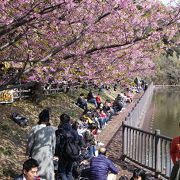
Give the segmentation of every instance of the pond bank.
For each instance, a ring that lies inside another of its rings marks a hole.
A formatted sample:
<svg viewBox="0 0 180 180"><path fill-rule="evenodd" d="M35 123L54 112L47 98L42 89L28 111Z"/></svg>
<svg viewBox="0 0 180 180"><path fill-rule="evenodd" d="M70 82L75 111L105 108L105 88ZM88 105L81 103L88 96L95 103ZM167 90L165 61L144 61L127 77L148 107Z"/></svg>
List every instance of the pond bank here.
<svg viewBox="0 0 180 180"><path fill-rule="evenodd" d="M136 94L132 102L129 104L127 106L124 110L117 115L113 117L112 121L109 122L105 129L103 129L101 133L97 136L97 140L103 143L105 143L104 144L108 150L108 155L111 160L119 167L120 171L119 177L125 175L129 178L132 176L133 169L136 167L131 164L130 164L127 162L122 161L121 157L122 155L122 123L127 115L131 111L135 104L138 100L143 94L144 93L139 93L141 94Z"/></svg>

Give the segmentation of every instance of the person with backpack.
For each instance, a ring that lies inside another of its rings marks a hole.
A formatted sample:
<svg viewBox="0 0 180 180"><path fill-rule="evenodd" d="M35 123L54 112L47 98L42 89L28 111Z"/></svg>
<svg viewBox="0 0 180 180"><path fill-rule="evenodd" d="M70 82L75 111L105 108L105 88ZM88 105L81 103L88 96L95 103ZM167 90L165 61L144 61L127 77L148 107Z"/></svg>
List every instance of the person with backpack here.
<svg viewBox="0 0 180 180"><path fill-rule="evenodd" d="M38 176L40 176L40 179L43 180L54 180L54 169L53 158L55 151L56 139L55 135L55 131L53 127L51 125L50 127L49 118L49 111L48 109L44 109L39 115L39 120L38 125L34 126L31 131L28 139L27 148L27 155L31 158L35 159L39 163Z"/></svg>
<svg viewBox="0 0 180 180"><path fill-rule="evenodd" d="M80 156L79 138L77 134L75 133L74 132L70 123L70 116L64 113L60 116L60 121L61 121L55 133L56 133L56 145L55 156L58 156L59 159L58 164L58 174L57 179L66 180L72 180L74 179L72 174L74 162L78 161Z"/></svg>

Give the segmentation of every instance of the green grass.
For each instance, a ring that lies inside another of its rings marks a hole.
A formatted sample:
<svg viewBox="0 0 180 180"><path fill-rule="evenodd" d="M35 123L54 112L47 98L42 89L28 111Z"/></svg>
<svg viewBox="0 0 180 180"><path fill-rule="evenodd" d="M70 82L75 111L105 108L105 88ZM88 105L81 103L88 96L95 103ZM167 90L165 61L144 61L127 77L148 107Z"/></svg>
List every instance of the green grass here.
<svg viewBox="0 0 180 180"><path fill-rule="evenodd" d="M8 124L2 123L0 123L0 128L2 131L6 131L7 132L11 131Z"/></svg>
<svg viewBox="0 0 180 180"><path fill-rule="evenodd" d="M11 168L5 167L4 169L3 167L1 171L0 169L0 173L2 170L2 175L6 177L13 177L17 176L17 174L12 168L11 166Z"/></svg>
<svg viewBox="0 0 180 180"><path fill-rule="evenodd" d="M11 156L13 153L12 148L10 146L6 146L4 147L0 147L0 156L4 155L7 156Z"/></svg>

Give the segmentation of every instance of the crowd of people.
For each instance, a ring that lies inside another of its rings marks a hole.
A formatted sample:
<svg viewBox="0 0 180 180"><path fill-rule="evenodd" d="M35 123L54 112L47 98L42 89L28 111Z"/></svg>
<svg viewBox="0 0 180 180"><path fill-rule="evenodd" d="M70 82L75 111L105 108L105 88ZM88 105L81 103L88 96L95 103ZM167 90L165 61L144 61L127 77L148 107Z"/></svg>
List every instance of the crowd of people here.
<svg viewBox="0 0 180 180"><path fill-rule="evenodd" d="M103 176L105 180L108 175L109 170L114 173L118 173L118 170L113 164L110 160L106 159L106 148L99 148L98 155L94 160L95 152L93 148L96 144L94 137L91 132L85 131L83 137L77 132L78 126L77 122L71 123L71 119L69 115L65 114L61 114L60 119L60 123L57 129L50 125L49 121L50 115L48 109L44 109L39 115L39 120L37 125L33 127L29 135L27 146L27 152L28 160L24 162L23 169L23 174L15 178L15 180L40 180L54 180L52 179L61 180L72 180L77 178L74 172L77 167L82 160L87 160L87 162L90 162L90 167L86 169L86 173L88 169L88 177L95 180L98 174L93 170L97 164L95 163L98 159L99 163L102 160L101 166L104 163L102 169ZM55 165L54 163L55 159L58 159L58 167L55 172Z"/></svg>
<svg viewBox="0 0 180 180"><path fill-rule="evenodd" d="M109 99L107 99L103 102L100 92L105 88L101 87L100 91L96 95L90 90L86 97L82 92L77 99L76 105L83 109L83 112L78 121L73 122L69 115L64 113L60 115L60 119L59 126L56 128L50 124L50 109L44 109L39 115L39 121L32 129L29 135L27 145L27 160L24 162L22 174L14 178L16 180L67 180L80 179L103 180L115 180L119 170L110 159L107 158L107 149L103 147L103 143L96 141L96 135L109 124L107 123L113 120L112 117L117 115L125 108L127 104L132 102L135 94L140 92L142 90L146 91L148 85L144 81L140 83L139 79L135 79L136 86L127 88L122 92L119 93L113 102ZM180 180L180 136L173 138L170 149L171 157L174 164L170 178L170 180ZM134 170L133 175L129 180L149 180L153 178L148 176L143 169L138 168ZM127 180L128 176L121 176L120 180ZM117 91L117 85L114 86L114 91ZM89 108L89 103L93 104L93 107Z"/></svg>
<svg viewBox="0 0 180 180"><path fill-rule="evenodd" d="M89 129L91 134L95 135L103 129L105 128L109 121L111 121L113 116L118 115L118 113L124 110L127 105L128 104L132 102L134 95L138 92L140 92L135 88L126 88L124 92L120 92L117 96L113 102L109 99L107 99L103 102L99 92L95 96L92 91L93 90L90 90L86 97L82 92L79 96L77 100L76 105L77 105L84 110L83 114L80 118L81 122L81 130L78 131L79 133L85 128ZM88 105L89 103L93 104L94 108L89 108Z"/></svg>
<svg viewBox="0 0 180 180"><path fill-rule="evenodd" d="M117 167L113 163L106 155L107 151L103 146L103 143L96 141L96 135L101 132L101 130L105 128L109 121L113 120L112 117L116 115L126 107L127 103L131 103L135 93L139 92L139 90L135 88L127 88L124 93L119 93L113 102L109 99L107 99L103 102L99 92L96 97L90 89L86 100L84 94L81 94L77 100L77 105L84 110L80 118L80 121L73 122L69 115L64 113L60 115L60 119L59 126L56 128L50 124L50 109L44 109L39 115L39 122L32 129L28 138L26 155L27 153L28 160L24 162L23 169L23 174L15 178L15 180L55 180L69 180L78 179L81 175L88 179L97 180L115 179L113 174L117 174L119 171ZM93 104L94 108L88 108L88 102ZM80 166L83 164L84 162L84 166Z"/></svg>

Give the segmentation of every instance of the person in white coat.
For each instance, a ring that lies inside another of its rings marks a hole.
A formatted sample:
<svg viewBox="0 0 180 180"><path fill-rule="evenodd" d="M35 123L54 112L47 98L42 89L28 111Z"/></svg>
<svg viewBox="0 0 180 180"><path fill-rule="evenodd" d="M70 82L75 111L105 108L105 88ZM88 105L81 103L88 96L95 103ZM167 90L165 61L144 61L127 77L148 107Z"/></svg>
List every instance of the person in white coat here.
<svg viewBox="0 0 180 180"><path fill-rule="evenodd" d="M56 139L54 127L50 126L49 119L49 111L48 109L44 109L39 115L39 121L37 125L33 127L31 131L28 139L27 148L27 155L32 158L36 160L39 164L38 175L40 176L41 180L54 180L54 173L53 156L55 152Z"/></svg>

